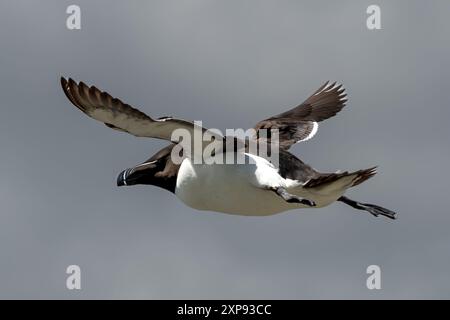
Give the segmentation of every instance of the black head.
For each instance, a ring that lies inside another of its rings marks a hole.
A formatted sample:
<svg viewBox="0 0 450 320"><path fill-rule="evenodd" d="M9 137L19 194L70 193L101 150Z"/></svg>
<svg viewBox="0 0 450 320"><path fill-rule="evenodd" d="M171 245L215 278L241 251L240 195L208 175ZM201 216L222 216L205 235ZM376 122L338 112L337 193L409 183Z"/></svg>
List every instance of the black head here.
<svg viewBox="0 0 450 320"><path fill-rule="evenodd" d="M146 185L152 185L160 187L172 192L175 192L176 181L179 165L174 164L171 160L170 155L173 145L171 145L161 150L151 158L145 162L141 164L123 171L117 176L117 186Z"/></svg>

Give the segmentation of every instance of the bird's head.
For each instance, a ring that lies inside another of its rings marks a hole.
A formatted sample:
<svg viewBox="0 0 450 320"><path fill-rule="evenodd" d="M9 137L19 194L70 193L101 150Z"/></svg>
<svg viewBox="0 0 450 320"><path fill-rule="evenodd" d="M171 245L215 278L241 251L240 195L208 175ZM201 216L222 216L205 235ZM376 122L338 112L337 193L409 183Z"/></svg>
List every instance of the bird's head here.
<svg viewBox="0 0 450 320"><path fill-rule="evenodd" d="M142 185L151 185L155 175L162 169L160 165L158 165L158 160L146 162L124 170L118 175L117 180L117 186L128 186L141 184Z"/></svg>
<svg viewBox="0 0 450 320"><path fill-rule="evenodd" d="M170 157L170 152L171 148L166 148L161 150L150 159L143 163L127 169L120 173L117 178L117 186L146 185L154 185L163 188L172 192L175 192L176 181L178 170L180 166L173 163Z"/></svg>

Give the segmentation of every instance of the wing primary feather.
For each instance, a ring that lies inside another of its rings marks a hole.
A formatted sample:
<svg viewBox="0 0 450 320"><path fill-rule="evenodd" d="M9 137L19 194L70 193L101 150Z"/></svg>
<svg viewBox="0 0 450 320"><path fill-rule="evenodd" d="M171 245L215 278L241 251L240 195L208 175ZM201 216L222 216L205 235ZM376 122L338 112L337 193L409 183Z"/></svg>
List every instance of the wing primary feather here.
<svg viewBox="0 0 450 320"><path fill-rule="evenodd" d="M335 82L325 81L311 96L298 106L292 109L259 122L255 127L256 130L263 129L279 129L280 146L287 150L292 144L312 138L317 131L317 127L315 123L325 120L337 114L346 104L347 100L345 90L342 85Z"/></svg>
<svg viewBox="0 0 450 320"><path fill-rule="evenodd" d="M162 139L177 143L181 141L176 137L172 138L172 133L178 129L185 129L193 135L195 129L199 126L190 121L169 117L165 117L155 120L139 110L127 104L94 86L89 86L82 81L77 84L72 78L67 79L60 77L61 86L66 96L72 104L88 116L103 123L107 126L116 130L127 132L135 136L142 137ZM213 136L219 140L224 138L216 132ZM192 149L192 145L183 146ZM203 132L208 129L200 128Z"/></svg>

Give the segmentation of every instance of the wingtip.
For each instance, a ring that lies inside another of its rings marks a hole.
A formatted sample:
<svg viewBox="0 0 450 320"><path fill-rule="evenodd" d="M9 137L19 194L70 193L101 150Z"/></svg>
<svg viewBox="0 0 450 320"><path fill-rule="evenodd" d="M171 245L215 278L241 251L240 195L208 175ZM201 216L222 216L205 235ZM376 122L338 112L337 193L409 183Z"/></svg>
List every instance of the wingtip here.
<svg viewBox="0 0 450 320"><path fill-rule="evenodd" d="M88 88L90 87L87 85L87 84L82 81L81 80L78 84L79 87L83 89Z"/></svg>
<svg viewBox="0 0 450 320"><path fill-rule="evenodd" d="M320 86L314 93L313 95L317 95L319 94L328 87L329 81L328 79L327 81Z"/></svg>
<svg viewBox="0 0 450 320"><path fill-rule="evenodd" d="M60 76L60 82L64 89L64 86L65 88L67 84L67 80L64 78L66 77Z"/></svg>
<svg viewBox="0 0 450 320"><path fill-rule="evenodd" d="M70 77L67 79L62 76L61 75L61 80L60 78L62 88L64 93L69 100L72 104L83 112L86 112L82 104L81 105L77 99L76 95L78 95L78 87L75 81L71 78Z"/></svg>
<svg viewBox="0 0 450 320"><path fill-rule="evenodd" d="M72 77L67 77L67 78L63 76L60 76L60 79L61 83L70 83L68 84L75 83L76 85L76 81L71 78Z"/></svg>
<svg viewBox="0 0 450 320"><path fill-rule="evenodd" d="M368 169L367 170L367 174L371 177L378 173L377 170L378 166L374 166Z"/></svg>
<svg viewBox="0 0 450 320"><path fill-rule="evenodd" d="M344 93L345 96L345 87L340 82L336 81L332 82L331 80L327 80L317 91L316 94L325 91L327 92L334 91L338 92L340 95Z"/></svg>

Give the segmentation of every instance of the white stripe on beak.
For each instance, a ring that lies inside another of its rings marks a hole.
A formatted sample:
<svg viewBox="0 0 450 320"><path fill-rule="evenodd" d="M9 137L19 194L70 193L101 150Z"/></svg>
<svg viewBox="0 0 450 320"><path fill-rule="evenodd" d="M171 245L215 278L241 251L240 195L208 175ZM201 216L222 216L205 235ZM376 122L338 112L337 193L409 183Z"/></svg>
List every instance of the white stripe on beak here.
<svg viewBox="0 0 450 320"><path fill-rule="evenodd" d="M126 180L126 174L128 171L129 170L124 170L123 175L122 179L123 177L123 181L124 185L127 185Z"/></svg>

